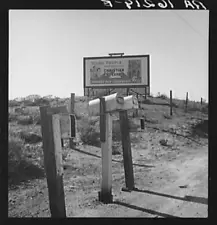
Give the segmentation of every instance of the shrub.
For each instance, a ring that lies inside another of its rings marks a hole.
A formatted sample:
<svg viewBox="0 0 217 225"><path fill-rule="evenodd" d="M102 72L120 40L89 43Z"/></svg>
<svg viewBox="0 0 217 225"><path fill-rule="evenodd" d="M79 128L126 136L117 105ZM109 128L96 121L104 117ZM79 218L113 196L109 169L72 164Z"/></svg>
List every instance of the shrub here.
<svg viewBox="0 0 217 225"><path fill-rule="evenodd" d="M8 156L8 166L9 172L13 172L16 167L18 166L22 159L24 145L24 141L17 136L13 135L9 135Z"/></svg>
<svg viewBox="0 0 217 225"><path fill-rule="evenodd" d="M81 122L78 127L78 130L80 134L80 138L83 143L95 146L100 146L100 138L99 125L97 126L98 119L88 118L84 118Z"/></svg>
<svg viewBox="0 0 217 225"><path fill-rule="evenodd" d="M17 122L18 124L23 125L28 125L33 124L34 121L33 120L32 116L19 116Z"/></svg>
<svg viewBox="0 0 217 225"><path fill-rule="evenodd" d="M48 99L42 98L37 98L39 99L35 99L34 106L41 106L46 105L50 105L50 101Z"/></svg>
<svg viewBox="0 0 217 225"><path fill-rule="evenodd" d="M143 99L141 103L145 104L149 104L153 102L149 99L144 99L144 101Z"/></svg>
<svg viewBox="0 0 217 225"><path fill-rule="evenodd" d="M18 117L19 116L15 113L10 113L9 111L8 116L8 120L9 122L16 121Z"/></svg>
<svg viewBox="0 0 217 225"><path fill-rule="evenodd" d="M201 112L206 113L204 114L208 114L208 103L207 105L202 107L201 110Z"/></svg>
<svg viewBox="0 0 217 225"><path fill-rule="evenodd" d="M20 138L24 140L26 144L27 143L34 144L42 141L42 137L39 135L35 133L31 132L27 132L21 131L20 133L19 131Z"/></svg>
<svg viewBox="0 0 217 225"><path fill-rule="evenodd" d="M10 188L12 184L14 187L17 185L21 182L29 181L30 179L41 178L39 177L44 177L43 164L43 156L42 149L43 148L38 145L30 145L26 144L25 146L24 140L21 139L20 134L20 133L14 130L13 129L13 128L9 126L8 157L8 183Z"/></svg>
<svg viewBox="0 0 217 225"><path fill-rule="evenodd" d="M33 120L35 125L40 125L41 123L41 119L40 115L36 115Z"/></svg>
<svg viewBox="0 0 217 225"><path fill-rule="evenodd" d="M165 100L169 98L165 95L167 94L160 94L160 92L158 92L157 98L164 99Z"/></svg>
<svg viewBox="0 0 217 225"><path fill-rule="evenodd" d="M172 103L172 107L177 108L179 107L178 104L177 104L173 102Z"/></svg>
<svg viewBox="0 0 217 225"><path fill-rule="evenodd" d="M83 115L82 114L77 112L76 110L75 112L75 116L77 120L79 120L83 118Z"/></svg>
<svg viewBox="0 0 217 225"><path fill-rule="evenodd" d="M20 102L19 102L15 100L9 100L9 104L8 105L9 107L20 106Z"/></svg>
<svg viewBox="0 0 217 225"><path fill-rule="evenodd" d="M121 135L120 124L119 120L115 120L113 121L112 130L112 140L115 141L121 141Z"/></svg>
<svg viewBox="0 0 217 225"><path fill-rule="evenodd" d="M198 136L204 138L208 138L208 120L202 120L198 122L197 123L192 125L191 129L192 133L192 136Z"/></svg>
<svg viewBox="0 0 217 225"><path fill-rule="evenodd" d="M165 119L171 119L173 117L168 114L164 113L163 115Z"/></svg>
<svg viewBox="0 0 217 225"><path fill-rule="evenodd" d="M112 155L120 155L122 152L122 147L121 146L113 145L112 148Z"/></svg>
<svg viewBox="0 0 217 225"><path fill-rule="evenodd" d="M147 122L153 124L158 124L160 122L156 119L152 119L152 118L145 117L145 122Z"/></svg>

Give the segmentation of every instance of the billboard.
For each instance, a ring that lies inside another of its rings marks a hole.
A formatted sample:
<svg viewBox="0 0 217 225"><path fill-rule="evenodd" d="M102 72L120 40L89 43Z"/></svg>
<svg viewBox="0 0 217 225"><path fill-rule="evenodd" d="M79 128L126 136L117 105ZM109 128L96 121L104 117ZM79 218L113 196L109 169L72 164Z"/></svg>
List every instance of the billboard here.
<svg viewBox="0 0 217 225"><path fill-rule="evenodd" d="M142 87L149 86L149 55L136 55L132 56L127 56L105 57L86 57L83 59L84 67L84 88L113 88L117 87L121 88L126 87Z"/></svg>

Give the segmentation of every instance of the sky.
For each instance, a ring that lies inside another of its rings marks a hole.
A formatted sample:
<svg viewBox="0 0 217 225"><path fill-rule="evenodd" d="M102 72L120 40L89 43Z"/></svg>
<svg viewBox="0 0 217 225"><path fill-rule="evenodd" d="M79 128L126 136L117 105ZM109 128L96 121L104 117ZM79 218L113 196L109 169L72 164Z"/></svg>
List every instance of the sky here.
<svg viewBox="0 0 217 225"><path fill-rule="evenodd" d="M209 10L9 10L9 99L13 99L17 97L25 97L29 95L36 94L41 96L52 95L60 97L70 97L70 93L75 93L75 95L82 96L84 92L83 87L83 57L95 57L108 56L109 53L118 52L122 52L126 55L150 55L150 91L154 96L159 92L168 96L170 91L173 90L173 97L184 99L187 91L190 100L200 101L201 97L208 102L208 72Z"/></svg>

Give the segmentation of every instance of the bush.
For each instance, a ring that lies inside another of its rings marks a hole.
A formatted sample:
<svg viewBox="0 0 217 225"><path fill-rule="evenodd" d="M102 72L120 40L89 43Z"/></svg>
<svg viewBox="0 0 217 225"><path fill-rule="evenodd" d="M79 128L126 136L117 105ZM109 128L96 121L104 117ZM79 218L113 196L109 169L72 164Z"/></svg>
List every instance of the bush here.
<svg viewBox="0 0 217 225"><path fill-rule="evenodd" d="M20 102L19 102L15 100L9 100L9 104L8 105L9 107L20 106L21 105Z"/></svg>
<svg viewBox="0 0 217 225"><path fill-rule="evenodd" d="M205 106L204 105L201 109L201 112L206 113L204 114L208 114L208 105Z"/></svg>
<svg viewBox="0 0 217 225"><path fill-rule="evenodd" d="M163 116L165 119L171 119L173 117L168 114L164 113Z"/></svg>
<svg viewBox="0 0 217 225"><path fill-rule="evenodd" d="M24 141L17 136L13 135L14 136L9 136L9 140L8 153L8 159L9 161L18 162L21 160L22 150L24 146Z"/></svg>
<svg viewBox="0 0 217 225"><path fill-rule="evenodd" d="M122 152L122 146L120 145L114 145L113 143L112 150L112 155L120 155Z"/></svg>
<svg viewBox="0 0 217 225"><path fill-rule="evenodd" d="M197 123L192 125L191 129L192 133L192 136L198 136L204 138L208 138L208 120L206 119L207 120L202 120L198 122Z"/></svg>
<svg viewBox="0 0 217 225"><path fill-rule="evenodd" d="M16 121L18 117L19 116L15 113L8 113L8 120L9 122Z"/></svg>
<svg viewBox="0 0 217 225"><path fill-rule="evenodd" d="M33 120L35 125L40 125L41 123L41 119L40 115L36 115Z"/></svg>
<svg viewBox="0 0 217 225"><path fill-rule="evenodd" d="M40 106L46 105L50 105L50 101L48 99L40 98L36 100L35 101L35 105Z"/></svg>
<svg viewBox="0 0 217 225"><path fill-rule="evenodd" d="M120 121L119 120L115 120L113 121L112 130L112 140L115 141L121 141L121 134L120 125Z"/></svg>
<svg viewBox="0 0 217 225"><path fill-rule="evenodd" d="M14 187L22 182L28 181L31 179L39 178L44 177L43 162L43 158L42 147L39 146L41 145L30 145L26 144L25 146L24 140L21 139L20 134L20 133L14 130L9 125L9 129L8 160L8 183L9 187L14 186Z"/></svg>
<svg viewBox="0 0 217 225"><path fill-rule="evenodd" d="M24 140L26 144L27 143L34 144L42 141L42 137L39 135L35 133L31 132L29 132L21 131L20 133L19 131L20 138Z"/></svg>
<svg viewBox="0 0 217 225"><path fill-rule="evenodd" d="M8 155L8 172L13 172L17 169L16 168L20 163L22 159L24 145L24 141L17 136L13 135L11 135L9 136Z"/></svg>
<svg viewBox="0 0 217 225"><path fill-rule="evenodd" d="M179 107L178 104L177 104L173 102L172 103L172 107L174 108L178 108Z"/></svg>
<svg viewBox="0 0 217 225"><path fill-rule="evenodd" d="M75 112L75 116L77 120L79 120L83 118L83 115L82 114L77 112L76 110Z"/></svg>
<svg viewBox="0 0 217 225"><path fill-rule="evenodd" d="M19 116L17 120L17 123L21 125L28 125L33 124L34 121L33 120L32 116Z"/></svg>
<svg viewBox="0 0 217 225"><path fill-rule="evenodd" d="M146 104L151 104L153 102L149 99L144 99L144 101L143 99L141 103Z"/></svg>
<svg viewBox="0 0 217 225"><path fill-rule="evenodd" d="M84 118L81 122L78 127L78 131L80 132L80 137L81 141L85 144L96 146L100 146L100 136L99 125L97 126L98 119L88 118Z"/></svg>
<svg viewBox="0 0 217 225"><path fill-rule="evenodd" d="M165 100L169 98L165 95L167 94L160 94L160 92L158 92L157 98L164 99Z"/></svg>

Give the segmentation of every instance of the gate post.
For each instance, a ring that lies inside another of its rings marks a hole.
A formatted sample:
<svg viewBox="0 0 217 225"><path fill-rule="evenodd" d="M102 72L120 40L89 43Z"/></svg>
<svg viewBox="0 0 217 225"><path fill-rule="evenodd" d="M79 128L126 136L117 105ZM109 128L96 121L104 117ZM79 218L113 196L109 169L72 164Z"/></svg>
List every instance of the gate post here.
<svg viewBox="0 0 217 225"><path fill-rule="evenodd" d="M128 118L127 111L125 110L119 112L120 122L121 133L122 143L123 152L124 164L125 178L126 188L122 188L123 191L130 191L134 189L134 181L133 166L132 162L131 145L129 129Z"/></svg>
<svg viewBox="0 0 217 225"><path fill-rule="evenodd" d="M47 111L51 108L47 106L42 106L44 107L40 107L41 121L42 134L43 146L44 160L44 164L47 180L48 187L49 201L51 216L57 218L62 217L66 217L65 202L64 190L63 183L63 172L61 144L60 125L60 117L57 113L53 115Z"/></svg>
<svg viewBox="0 0 217 225"><path fill-rule="evenodd" d="M101 188L101 192L99 192L99 200L105 203L109 203L112 202L112 197L113 199L112 192L112 117L109 113L105 113L106 109L105 103L105 99L104 98L100 98L100 139L101 143L102 161L102 173Z"/></svg>

